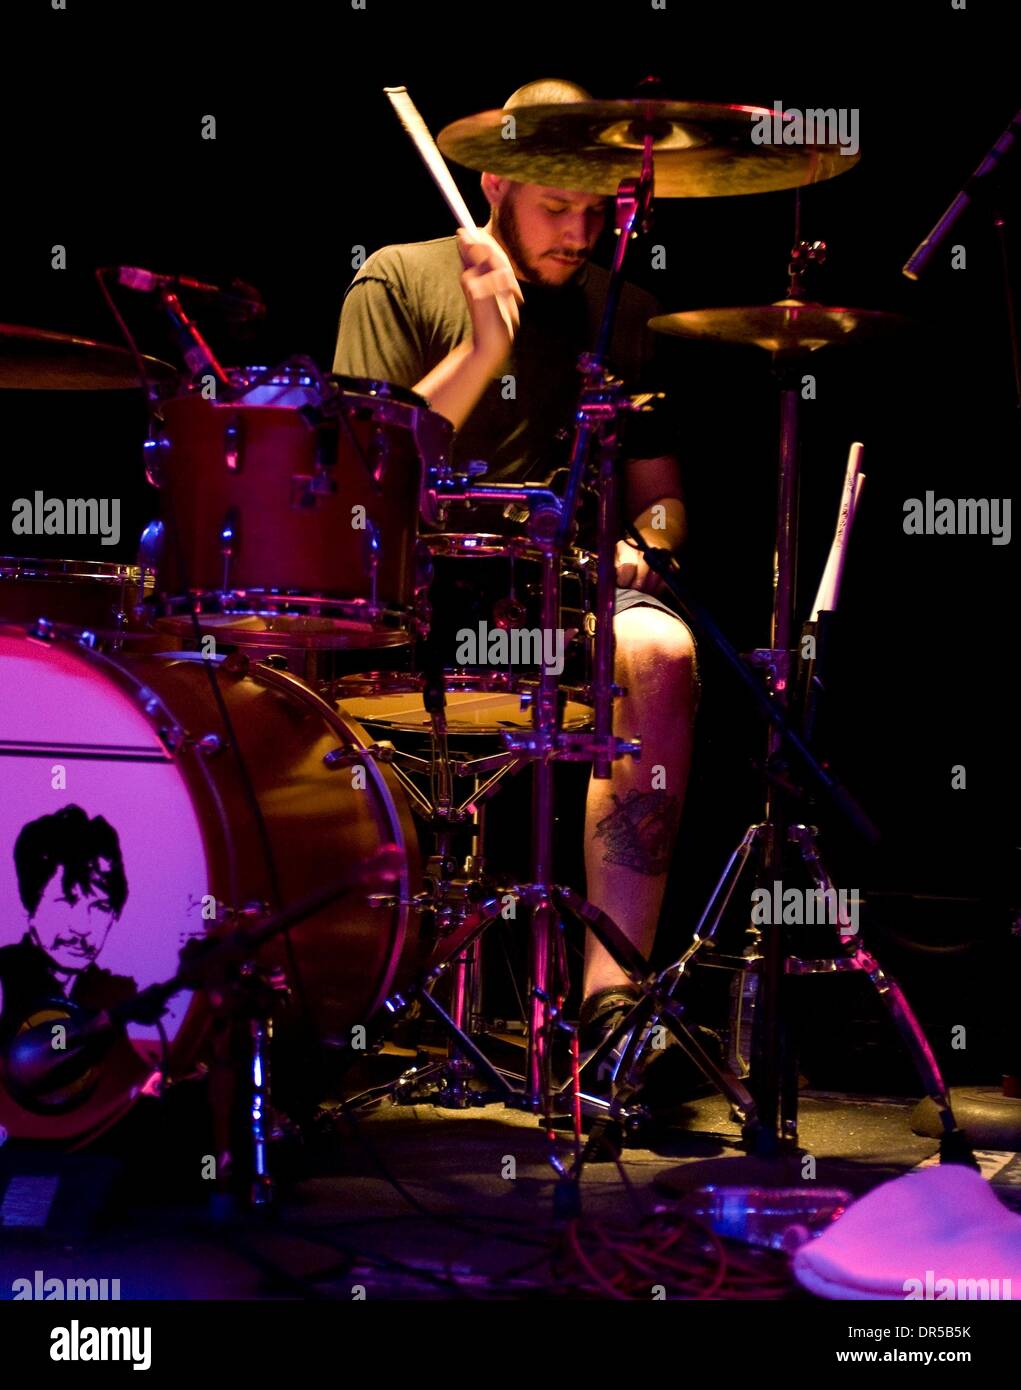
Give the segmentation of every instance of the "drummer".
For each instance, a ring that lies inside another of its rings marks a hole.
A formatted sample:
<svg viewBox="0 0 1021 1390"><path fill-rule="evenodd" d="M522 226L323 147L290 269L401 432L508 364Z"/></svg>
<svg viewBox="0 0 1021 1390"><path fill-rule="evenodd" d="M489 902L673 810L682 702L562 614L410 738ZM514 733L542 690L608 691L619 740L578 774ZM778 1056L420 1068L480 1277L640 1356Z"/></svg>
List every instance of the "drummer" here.
<svg viewBox="0 0 1021 1390"><path fill-rule="evenodd" d="M485 171L480 183L491 212L485 230L425 242L387 246L368 257L345 294L333 370L342 375L379 379L412 388L455 425L454 466L480 458L487 462L486 482L544 482L566 455L579 388L578 357L594 343L609 276L589 260L609 212L605 197L518 182ZM661 584L637 549L620 540L616 548L615 681L629 692L615 703L615 734L642 740L641 760L618 759L609 778L589 782L584 833L588 898L614 920L644 956L652 949L688 778L697 683L693 639L687 627L658 595ZM626 423L622 477L624 510L642 536L654 545L677 549L684 540L686 522L677 461L649 417L636 415ZM618 965L588 933L583 980L582 1047L593 1047L633 995ZM609 364L632 390L644 379L651 352L647 321L660 310L653 297L625 283L618 310ZM518 88L503 108L591 100L588 93L572 83L548 79Z"/></svg>

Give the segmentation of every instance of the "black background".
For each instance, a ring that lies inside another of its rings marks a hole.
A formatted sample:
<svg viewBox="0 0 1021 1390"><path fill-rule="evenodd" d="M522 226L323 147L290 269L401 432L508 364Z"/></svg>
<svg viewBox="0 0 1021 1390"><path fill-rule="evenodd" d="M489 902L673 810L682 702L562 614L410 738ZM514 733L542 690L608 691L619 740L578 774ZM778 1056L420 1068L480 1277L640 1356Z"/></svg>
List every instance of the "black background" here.
<svg viewBox="0 0 1021 1390"><path fill-rule="evenodd" d="M245 340L206 310L201 321L225 361L268 361L303 352L329 367L342 293L352 274L352 249L449 234L452 220L382 95L382 86L405 83L433 132L460 116L499 105L517 85L541 76L568 76L602 98L627 96L650 71L679 99L860 109L861 164L802 195L802 235L827 241L830 259L810 289L826 302L899 311L918 321L914 333L876 347L813 361L819 399L804 406L801 612L809 606L829 544L849 443L864 441L867 484L848 562L825 751L885 833L874 853L824 818L838 881L874 891L887 927L927 950L936 940L946 980L970 970L978 1009L999 1004L997 973L1017 901L1016 596L1015 544L994 548L989 537L912 537L902 533L903 502L932 488L938 496L1010 497L1014 490L1019 438L997 248L988 214L972 211L953 238L967 247L967 271L951 271L947 254L920 285L904 280L899 269L1021 104L1016 38L999 11L971 0L963 13L944 3L807 7L651 4L390 4L299 6L88 6L69 0L68 12L26 6L27 29L9 42L0 319L113 340L116 332L91 278L96 264L129 263L226 282L235 275L260 287L268 321ZM692 521L688 563L700 593L741 648L767 643L778 400L766 364L750 350L673 348L672 374ZM647 246L637 246L629 273L672 310L779 299L793 231L793 193L660 203L653 242L666 246L666 269L652 271ZM670 913L675 946L758 803L748 763L762 736L719 664L703 649L705 691L696 765ZM138 411L124 398L72 404L9 395L0 404L6 499L71 473L84 481L70 495L104 495L105 479L137 479ZM119 299L145 350L176 360L153 306L143 296ZM151 506L143 486L124 481L131 525ZM456 170L463 193L483 220L477 174ZM50 269L52 245L67 246L68 269ZM992 954L976 963L962 943L981 939ZM966 766L967 790L951 790L952 765ZM217 117L216 141L199 138L204 115Z"/></svg>

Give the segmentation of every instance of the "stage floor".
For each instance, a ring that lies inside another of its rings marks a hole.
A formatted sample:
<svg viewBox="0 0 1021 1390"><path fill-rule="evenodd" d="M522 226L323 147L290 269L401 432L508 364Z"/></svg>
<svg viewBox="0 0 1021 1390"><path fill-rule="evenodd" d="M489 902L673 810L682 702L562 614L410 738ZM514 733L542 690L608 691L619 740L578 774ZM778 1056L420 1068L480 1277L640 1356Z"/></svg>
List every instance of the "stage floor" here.
<svg viewBox="0 0 1021 1390"><path fill-rule="evenodd" d="M148 1204L114 1212L85 1236L61 1241L5 1229L0 1247L0 1298L11 1298L12 1281L42 1269L47 1278L119 1278L122 1299L411 1298L584 1298L586 1281L566 1250L563 1224L554 1219L555 1174L545 1158L546 1139L534 1116L492 1105L466 1111L427 1106L397 1107L388 1101L361 1115L354 1133L342 1117L326 1128L306 1162L310 1174L284 1186L275 1215L214 1227L203 1203ZM676 1206L678 1183L741 1182L737 1130L723 1101L713 1095L686 1105L680 1126L651 1148L626 1147L620 1168L612 1161L587 1165L581 1185L582 1222L611 1233L638 1232L642 1219ZM816 1158L819 1185L844 1187L856 1195L933 1157L936 1142L912 1134L908 1120L915 1101L802 1093L800 1110L802 1147ZM763 1253L758 1262L770 1298L807 1297L788 1278L785 1256ZM727 1157L738 1162L738 1169L719 1168Z"/></svg>

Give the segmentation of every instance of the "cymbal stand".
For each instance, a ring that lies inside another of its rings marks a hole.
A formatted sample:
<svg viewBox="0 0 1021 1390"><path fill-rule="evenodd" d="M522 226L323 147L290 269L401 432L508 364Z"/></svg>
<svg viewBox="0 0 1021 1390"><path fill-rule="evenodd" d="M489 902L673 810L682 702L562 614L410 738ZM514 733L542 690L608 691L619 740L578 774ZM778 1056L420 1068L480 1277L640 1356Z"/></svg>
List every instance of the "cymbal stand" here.
<svg viewBox="0 0 1021 1390"><path fill-rule="evenodd" d="M775 363L781 390L780 456L770 649L754 653L751 665L766 673L764 686L681 582L676 561L670 553L650 545L630 527L630 537L655 571L663 577L698 635L708 636L756 699L768 722L764 819L746 830L697 925L693 946L656 979L653 990L664 1003L670 1001L692 959L712 940L741 876L754 857L767 888L781 878L790 845L795 846L806 874L827 903L838 903L837 890L817 848L815 827L802 823L795 810L806 795L806 783L845 816L872 843L878 834L854 800L817 761L791 720L796 692L793 644L794 577L797 557L797 462L800 353L789 353ZM972 1162L967 1139L957 1126L935 1057L901 989L855 939L858 925L839 920L835 925L836 949L823 960L804 960L793 952L788 929L773 921L761 935L761 971L755 1012L750 1087L759 1110L756 1124L745 1131L756 1152L767 1158L797 1147L797 1058L788 1018L789 976L857 970L868 977L908 1049L926 1093L936 1104L942 1126L941 1155L948 1162ZM617 1037L633 1028L618 1069L625 1094L634 1087L637 1066L648 1043L649 1029L640 1037L634 1022L648 1019L623 1021ZM803 729L814 722L814 679L800 713Z"/></svg>

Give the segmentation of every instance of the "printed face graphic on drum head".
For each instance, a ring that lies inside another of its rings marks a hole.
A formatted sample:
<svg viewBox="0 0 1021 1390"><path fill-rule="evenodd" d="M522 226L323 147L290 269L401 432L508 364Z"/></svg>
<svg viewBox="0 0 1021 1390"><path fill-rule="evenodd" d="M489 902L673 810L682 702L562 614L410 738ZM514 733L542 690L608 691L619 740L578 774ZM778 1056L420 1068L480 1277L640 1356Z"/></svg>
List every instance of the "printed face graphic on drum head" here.
<svg viewBox="0 0 1021 1390"><path fill-rule="evenodd" d="M201 819L178 760L166 749L133 688L72 644L40 642L0 629L0 1001L0 1048L39 1011L40 1001L68 1001L90 1014L122 1003L141 989L174 976L183 943L209 929L202 905L210 884ZM129 1023L127 1036L148 1060L162 1056L164 1035L171 1047L193 997L188 990L171 997L159 1023Z"/></svg>
<svg viewBox="0 0 1021 1390"><path fill-rule="evenodd" d="M27 913L31 941L47 954L59 972L72 976L96 961L127 899L127 885L118 837L112 826L101 816L90 818L80 806L70 805L25 825L13 848L20 896Z"/></svg>

